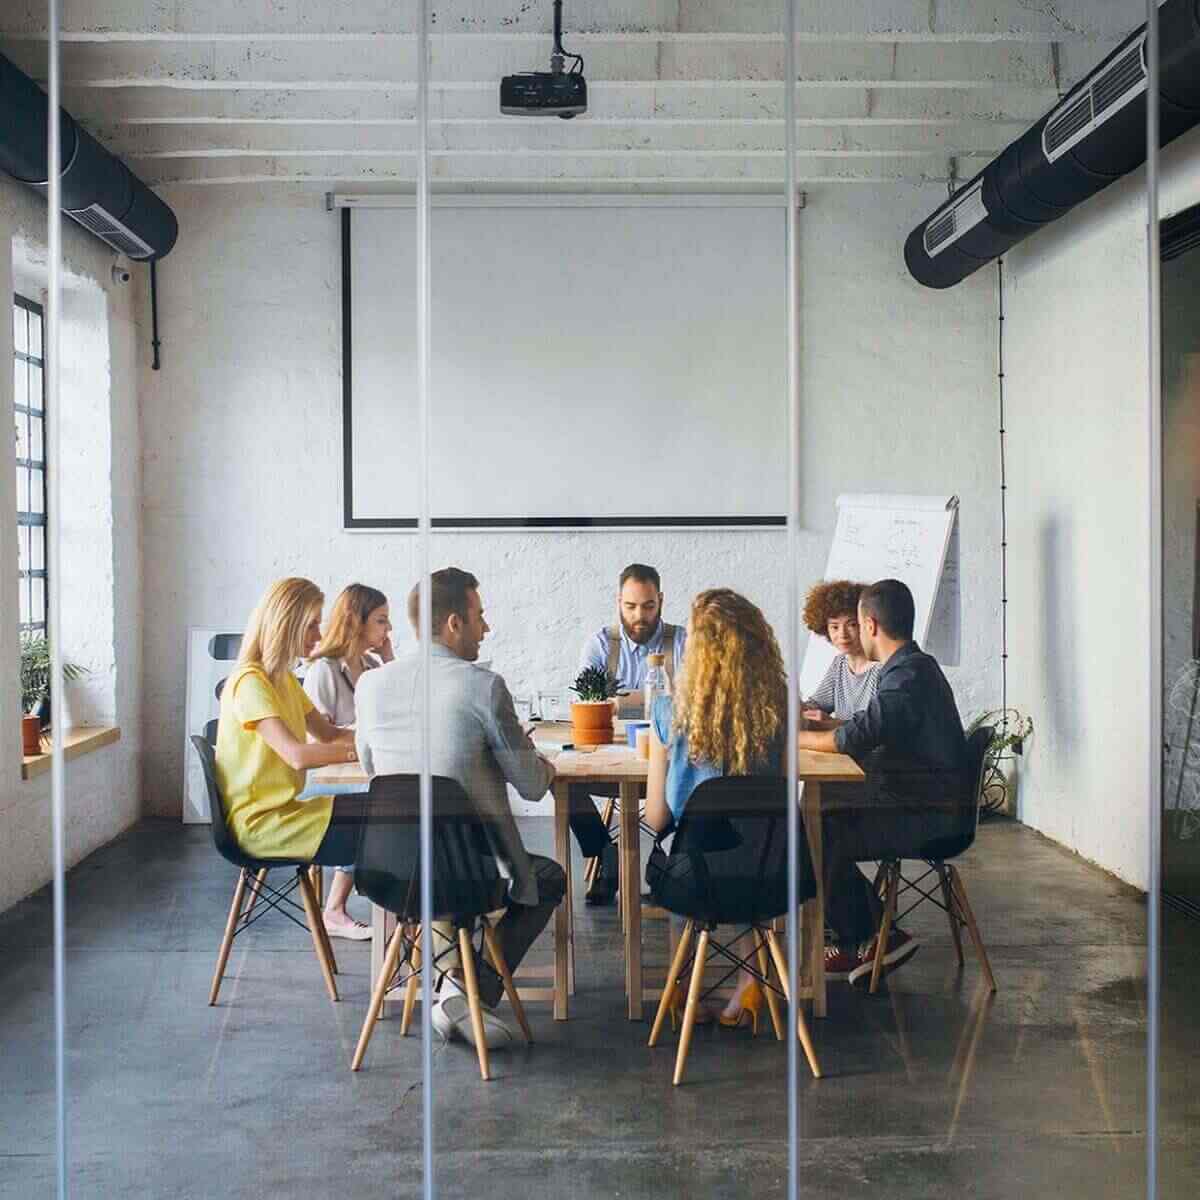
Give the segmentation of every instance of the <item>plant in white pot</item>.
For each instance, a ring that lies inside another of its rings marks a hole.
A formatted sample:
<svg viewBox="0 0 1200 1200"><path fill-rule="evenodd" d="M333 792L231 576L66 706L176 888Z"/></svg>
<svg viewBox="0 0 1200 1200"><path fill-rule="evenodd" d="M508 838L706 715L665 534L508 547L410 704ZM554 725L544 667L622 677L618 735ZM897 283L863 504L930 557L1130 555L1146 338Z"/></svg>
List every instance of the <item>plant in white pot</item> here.
<svg viewBox="0 0 1200 1200"><path fill-rule="evenodd" d="M45 636L25 633L21 641L22 733L24 755L40 754L40 737L43 721L41 713L48 701L50 693L51 663L49 642ZM88 673L86 668L68 661L63 663L63 673L65 681L74 681Z"/></svg>
<svg viewBox="0 0 1200 1200"><path fill-rule="evenodd" d="M614 699L621 694L617 679L603 668L590 667L580 671L570 689L580 698L571 703L572 737L576 745L594 745L611 744L613 740Z"/></svg>
<svg viewBox="0 0 1200 1200"><path fill-rule="evenodd" d="M994 730L993 737L985 751L980 796L980 809L985 814L1015 813L1016 759L1023 755L1024 745L1033 732L1033 720L1013 708L981 713L972 720L966 731L968 737L980 727L991 726Z"/></svg>

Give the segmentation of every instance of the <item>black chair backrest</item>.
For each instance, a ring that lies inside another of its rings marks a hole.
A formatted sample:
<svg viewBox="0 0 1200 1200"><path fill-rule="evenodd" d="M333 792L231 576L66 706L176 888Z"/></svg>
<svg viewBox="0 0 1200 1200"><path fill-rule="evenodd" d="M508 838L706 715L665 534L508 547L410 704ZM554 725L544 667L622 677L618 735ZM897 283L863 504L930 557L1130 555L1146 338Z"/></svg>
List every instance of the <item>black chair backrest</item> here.
<svg viewBox="0 0 1200 1200"><path fill-rule="evenodd" d="M355 886L362 895L397 915L403 922L420 920L420 776L399 774L372 778L356 862ZM466 793L456 781L435 775L432 781L433 914L465 921L505 906L507 886L487 840L485 826Z"/></svg>
<svg viewBox="0 0 1200 1200"><path fill-rule="evenodd" d="M672 842L668 864L672 892L686 881L669 908L715 923L766 922L788 911L788 835L787 824L788 782L781 775L718 778L704 782L691 793ZM799 865L799 901L806 900L816 893L807 839L802 822L796 855Z"/></svg>
<svg viewBox="0 0 1200 1200"><path fill-rule="evenodd" d="M971 836L973 841L978 822L985 756L988 748L995 736L995 728L991 726L983 726L974 730L967 739L965 758L966 804L969 805L972 828Z"/></svg>
<svg viewBox="0 0 1200 1200"><path fill-rule="evenodd" d="M205 724L204 733L204 738L208 745L215 749L217 742L217 735L219 724L219 719L212 719Z"/></svg>
<svg viewBox="0 0 1200 1200"><path fill-rule="evenodd" d="M246 865L246 857L241 851L227 825L216 774L215 751L204 736L192 735L190 739L200 759L204 775L211 816L211 832L216 849L225 859L238 866Z"/></svg>

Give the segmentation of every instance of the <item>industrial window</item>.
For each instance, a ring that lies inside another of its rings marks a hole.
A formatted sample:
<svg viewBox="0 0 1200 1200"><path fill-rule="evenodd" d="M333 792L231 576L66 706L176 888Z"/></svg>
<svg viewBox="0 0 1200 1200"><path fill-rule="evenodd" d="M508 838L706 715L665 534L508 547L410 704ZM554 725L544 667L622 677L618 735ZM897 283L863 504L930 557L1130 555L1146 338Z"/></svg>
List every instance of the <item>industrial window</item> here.
<svg viewBox="0 0 1200 1200"><path fill-rule="evenodd" d="M40 305L21 296L15 296L13 310L14 348L14 407L16 446L17 517L19 549L19 620L22 633L44 636L47 632L46 503L46 464L43 310Z"/></svg>

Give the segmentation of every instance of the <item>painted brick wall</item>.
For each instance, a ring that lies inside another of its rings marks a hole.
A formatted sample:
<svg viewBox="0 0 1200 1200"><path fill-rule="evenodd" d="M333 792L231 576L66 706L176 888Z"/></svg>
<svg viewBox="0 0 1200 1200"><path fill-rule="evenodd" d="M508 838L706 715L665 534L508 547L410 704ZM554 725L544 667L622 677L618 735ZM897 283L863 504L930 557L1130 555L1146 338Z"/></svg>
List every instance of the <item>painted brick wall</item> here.
<svg viewBox="0 0 1200 1200"><path fill-rule="evenodd" d="M63 643L65 652L93 672L84 683L67 691L70 711L78 722L116 721L122 729L122 741L67 765L66 861L71 866L133 823L140 815L141 627L141 471L135 361L139 351L134 288L110 283L111 254L102 244L64 220L64 342L62 355L63 477ZM45 884L51 876L49 774L24 782L20 776L20 693L14 682L6 689L0 730L0 911ZM0 294L6 305L15 285L28 291L45 271L45 203L22 186L0 178ZM0 437L0 679L18 679L17 568L12 438ZM11 414L12 374L6 365L0 376L0 414ZM8 365L12 355L11 324L5 317L0 334L0 361Z"/></svg>
<svg viewBox="0 0 1200 1200"><path fill-rule="evenodd" d="M332 595L348 581L361 579L401 600L414 579L415 543L411 536L344 533L340 525L340 317L338 220L310 189L177 188L166 195L180 216L181 240L160 274L164 367L158 375L142 374L146 611L144 665L146 729L145 796L150 812L179 815L185 703L185 632L192 624L240 626L266 581L286 573L308 573ZM900 254L903 236L940 199L940 189L845 187L813 193L801 218L803 584L820 577L834 522L834 499L840 491L956 492L962 499L964 618L962 665L951 673L964 714L996 702L998 694L998 478L994 389L994 283L990 277L972 281L948 297L921 289L908 278ZM774 532L438 535L432 560L469 567L481 578L493 634L484 650L518 693L567 682L585 634L610 618L618 569L636 557L662 569L670 617L684 619L688 597L707 585L733 584L758 600L781 630L786 606L783 536ZM618 457L596 447L605 464Z"/></svg>

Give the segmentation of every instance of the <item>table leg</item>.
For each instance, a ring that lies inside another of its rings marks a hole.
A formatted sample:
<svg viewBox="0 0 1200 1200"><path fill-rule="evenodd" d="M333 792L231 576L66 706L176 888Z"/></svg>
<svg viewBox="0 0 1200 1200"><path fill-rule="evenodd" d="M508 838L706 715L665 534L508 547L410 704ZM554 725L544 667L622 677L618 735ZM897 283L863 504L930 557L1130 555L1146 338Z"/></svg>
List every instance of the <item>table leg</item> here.
<svg viewBox="0 0 1200 1200"><path fill-rule="evenodd" d="M621 833L620 858L621 865L620 886L623 901L624 925L626 948L626 971L629 1020L643 1020L642 979L640 846L638 781L620 783Z"/></svg>
<svg viewBox="0 0 1200 1200"><path fill-rule="evenodd" d="M823 844L821 814L821 786L818 782L806 781L803 785L802 810L816 884L816 896L804 905L802 917L803 954L808 960L808 981L812 989L813 1016L817 1018L824 1018L827 1012L824 964L824 941L825 919L823 889Z"/></svg>
<svg viewBox="0 0 1200 1200"><path fill-rule="evenodd" d="M554 916L554 1019L560 1021L568 1019L569 996L570 914L566 906L572 903L571 891L570 848L568 817L569 811L568 794L570 783L566 780L556 780L553 787L554 803L555 855L567 876L567 892L562 903L556 908Z"/></svg>

